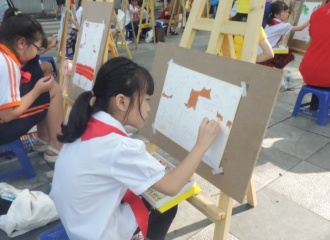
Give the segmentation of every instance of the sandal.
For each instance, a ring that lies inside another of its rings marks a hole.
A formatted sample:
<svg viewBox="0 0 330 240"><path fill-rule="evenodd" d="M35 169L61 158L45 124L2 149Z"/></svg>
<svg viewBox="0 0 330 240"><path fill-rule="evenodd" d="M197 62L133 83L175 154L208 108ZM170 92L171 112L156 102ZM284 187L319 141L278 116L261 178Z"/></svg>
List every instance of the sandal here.
<svg viewBox="0 0 330 240"><path fill-rule="evenodd" d="M56 154L57 155L50 155L46 153L48 152L44 152L43 158L47 161L50 162L54 163L54 161L55 163L58 157L58 155L60 151L49 145L47 146L47 150L48 150Z"/></svg>
<svg viewBox="0 0 330 240"><path fill-rule="evenodd" d="M48 142L37 137L36 136L34 143L33 147L33 151L38 152L44 152L46 151L48 146ZM36 145L35 143L38 142L42 143L42 145Z"/></svg>

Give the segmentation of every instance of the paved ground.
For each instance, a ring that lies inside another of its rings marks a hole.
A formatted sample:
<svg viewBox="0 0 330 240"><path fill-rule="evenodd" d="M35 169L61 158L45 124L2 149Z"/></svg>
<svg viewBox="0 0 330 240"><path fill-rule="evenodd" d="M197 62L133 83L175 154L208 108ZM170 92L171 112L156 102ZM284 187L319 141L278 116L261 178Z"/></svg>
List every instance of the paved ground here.
<svg viewBox="0 0 330 240"><path fill-rule="evenodd" d="M298 67L302 57L296 54L296 59L285 68L292 71L293 78L292 89L280 92L268 128L257 164L254 171L254 179L256 184L258 204L254 209L245 204L235 204L231 222L229 239L238 240L280 240L325 240L330 239L330 145L330 129L329 125L322 127L316 125L316 121L305 116L291 117L292 109L302 84L302 79ZM186 202L179 205L179 211L166 239L191 240L213 239L213 233L214 225L203 215ZM53 166L48 164L36 153L32 153L30 157L38 176L32 180L27 180L22 177L16 177L5 181L19 188L37 189L49 193ZM149 43L141 43L137 49L131 44L131 49L134 60L147 68L151 70L154 55L157 44ZM203 189L203 193L216 203L220 191L197 176L199 183ZM59 220L42 228L37 229L19 237L12 239L19 240L28 240L36 239L41 232L60 224ZM209 37L208 33L198 33L193 44L193 48L205 51ZM166 43L178 45L181 36L166 36ZM15 161L7 162L1 161L0 172L13 167ZM0 231L0 240L9 239L4 232ZM119 47L119 55L126 56L125 49ZM55 54L55 49L48 53Z"/></svg>

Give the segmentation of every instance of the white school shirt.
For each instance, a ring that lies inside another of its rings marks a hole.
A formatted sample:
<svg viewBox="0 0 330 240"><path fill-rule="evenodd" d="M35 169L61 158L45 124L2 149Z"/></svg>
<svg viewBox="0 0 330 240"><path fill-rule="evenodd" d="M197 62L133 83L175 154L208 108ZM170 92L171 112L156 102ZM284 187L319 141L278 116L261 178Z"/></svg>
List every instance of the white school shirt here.
<svg viewBox="0 0 330 240"><path fill-rule="evenodd" d="M132 236L137 228L137 224L133 212L127 203L120 204L125 193L128 188L133 191L136 195L139 195L163 177L165 173L164 166L154 159L145 149L145 145L142 141L125 137L115 133L112 133L105 136L93 138L85 141L78 139L72 143L66 144L63 147L56 162L55 169L50 197L53 199L62 222L70 239L73 240L129 240ZM116 120L108 114L104 112L98 112L92 116L100 121L113 126L126 133L122 125Z"/></svg>
<svg viewBox="0 0 330 240"><path fill-rule="evenodd" d="M132 17L133 19L133 14L131 12L132 10L136 10L135 11L139 9L138 7L134 7L131 3L129 6L129 10L126 10L126 13L125 26L129 23L130 23Z"/></svg>
<svg viewBox="0 0 330 240"><path fill-rule="evenodd" d="M271 47L275 47L278 42L282 36L290 32L292 28L292 25L289 23L284 23L280 20L276 18L273 19L278 22L280 23L271 26L267 25L266 25L265 29L264 29L267 36L267 38L271 46ZM258 49L258 53L259 55L262 51L260 47Z"/></svg>
<svg viewBox="0 0 330 240"><path fill-rule="evenodd" d="M0 71L1 75L0 80L0 111L7 108L19 106L21 102L20 91L19 86L20 88L20 83L21 77L20 68L11 57L4 52L0 51Z"/></svg>

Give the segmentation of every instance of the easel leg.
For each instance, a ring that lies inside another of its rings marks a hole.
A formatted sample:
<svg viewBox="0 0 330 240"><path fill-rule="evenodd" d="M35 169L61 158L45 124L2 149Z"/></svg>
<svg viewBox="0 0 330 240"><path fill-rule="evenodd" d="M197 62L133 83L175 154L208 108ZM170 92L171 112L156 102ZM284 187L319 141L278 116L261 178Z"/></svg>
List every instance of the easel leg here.
<svg viewBox="0 0 330 240"><path fill-rule="evenodd" d="M226 214L225 218L217 221L215 221L215 226L214 235L213 239L216 240L227 240L228 238L230 226L233 204L233 199L229 196L222 192L220 193L219 202L219 208L223 210Z"/></svg>
<svg viewBox="0 0 330 240"><path fill-rule="evenodd" d="M251 177L250 182L247 189L247 200L248 204L252 206L253 207L255 207L257 204L257 199L255 185L253 178L252 179Z"/></svg>

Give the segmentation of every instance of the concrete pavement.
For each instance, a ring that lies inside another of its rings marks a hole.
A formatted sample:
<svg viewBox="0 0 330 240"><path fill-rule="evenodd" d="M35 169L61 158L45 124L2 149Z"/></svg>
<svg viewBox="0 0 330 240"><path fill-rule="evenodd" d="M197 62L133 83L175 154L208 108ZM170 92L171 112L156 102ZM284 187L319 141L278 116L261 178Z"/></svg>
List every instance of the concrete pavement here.
<svg viewBox="0 0 330 240"><path fill-rule="evenodd" d="M258 205L253 209L246 204L235 203L230 228L230 235L228 239L238 240L282 240L325 240L330 239L330 130L329 124L323 127L318 126L315 120L305 116L291 117L291 112L298 94L303 82L298 70L301 59L301 55L296 55L296 59L287 66L286 70L291 70L293 78L292 89L280 92L262 146L261 152L254 171L254 178L256 185ZM213 239L214 225L207 218L188 203L184 201L179 207L178 215L174 221L166 239L191 240ZM37 189L49 193L53 170L53 165L48 164L36 153L32 153L30 157L37 174L36 178L32 180L27 180L23 177L16 177L5 181L19 188ZM149 43L141 43L136 50L134 44L130 45L133 58L136 62L151 70L157 44ZM220 191L196 175L198 183L203 188L202 193L216 203ZM29 240L36 239L41 232L60 224L59 220L42 228L37 229L26 234L12 239L19 240ZM210 34L200 32L196 36L192 48L205 52ZM165 41L169 44L179 45L180 36L168 36ZM1 161L0 172L12 167L14 161L7 162ZM118 46L120 56L126 56L125 49ZM4 232L0 231L0 240L9 239ZM56 50L51 50L48 54L55 54Z"/></svg>

